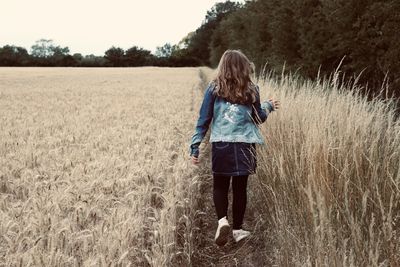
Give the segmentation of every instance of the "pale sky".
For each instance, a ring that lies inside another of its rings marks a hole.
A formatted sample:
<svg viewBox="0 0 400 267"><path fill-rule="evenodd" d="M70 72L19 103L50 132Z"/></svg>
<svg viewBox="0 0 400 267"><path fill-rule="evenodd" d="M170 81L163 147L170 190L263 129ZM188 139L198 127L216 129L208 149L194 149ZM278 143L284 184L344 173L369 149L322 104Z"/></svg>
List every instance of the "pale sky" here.
<svg viewBox="0 0 400 267"><path fill-rule="evenodd" d="M7 44L25 47L29 52L32 45L41 38L53 40L54 44L64 47L68 46L71 53L93 54L102 56L107 49L114 45L126 49L135 45L154 52L157 46L161 46L166 43L176 44L190 32L196 30L201 24L205 17L206 13L215 3L225 1L205 0L115 0L24 0L2 0L1 6L2 12L0 19L0 47Z"/></svg>

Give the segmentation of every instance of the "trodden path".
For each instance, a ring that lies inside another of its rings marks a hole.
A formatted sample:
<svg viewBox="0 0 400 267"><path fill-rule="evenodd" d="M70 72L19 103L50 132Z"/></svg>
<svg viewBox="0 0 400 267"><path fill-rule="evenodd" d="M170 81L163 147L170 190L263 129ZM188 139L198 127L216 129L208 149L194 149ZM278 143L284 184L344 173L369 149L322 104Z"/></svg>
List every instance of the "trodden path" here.
<svg viewBox="0 0 400 267"><path fill-rule="evenodd" d="M197 210L202 211L196 221L196 225L199 235L192 237L196 239L194 252L192 256L192 260L193 266L269 266L273 265L272 261L269 257L272 253L272 245L271 247L272 239L268 234L268 227L266 222L262 218L262 209L265 205L260 194L257 177L253 175L249 177L248 188L247 207L244 220L243 228L252 232L251 236L236 243L231 235L226 246L219 247L214 241L215 232L217 227L217 219L212 196L212 175L210 171L209 161L209 155L202 161L207 161L199 168L199 175L202 182L200 188L202 199L198 204ZM231 209L232 201L232 189L230 186L229 195L228 218L231 225L232 219L232 213Z"/></svg>

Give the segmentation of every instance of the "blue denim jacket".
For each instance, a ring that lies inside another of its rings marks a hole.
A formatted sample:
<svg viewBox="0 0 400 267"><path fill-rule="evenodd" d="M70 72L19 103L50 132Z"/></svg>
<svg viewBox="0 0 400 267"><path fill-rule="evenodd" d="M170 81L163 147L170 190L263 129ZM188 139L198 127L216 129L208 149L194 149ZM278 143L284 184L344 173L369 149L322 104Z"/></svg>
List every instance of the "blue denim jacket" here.
<svg viewBox="0 0 400 267"><path fill-rule="evenodd" d="M213 93L215 87L215 83L211 82L208 86L205 92L203 102L200 109L199 118L196 125L195 132L192 137L190 147L190 155L199 156L199 146L205 135L211 122L211 129L210 142L233 142L256 143L263 144L264 142L259 130L258 124L263 123L267 118L268 114L265 110L273 111L273 106L270 101L266 101L261 104L258 85L257 87L256 102L250 105L233 104L218 96Z"/></svg>

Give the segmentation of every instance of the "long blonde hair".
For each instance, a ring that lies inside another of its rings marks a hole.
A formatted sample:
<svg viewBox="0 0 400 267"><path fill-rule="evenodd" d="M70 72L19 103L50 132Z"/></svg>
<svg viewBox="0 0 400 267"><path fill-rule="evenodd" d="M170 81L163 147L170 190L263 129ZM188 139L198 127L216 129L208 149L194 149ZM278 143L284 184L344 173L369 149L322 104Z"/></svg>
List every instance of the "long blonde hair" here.
<svg viewBox="0 0 400 267"><path fill-rule="evenodd" d="M251 81L251 76L254 72L254 64L239 50L226 50L222 56L219 63L214 81L216 85L214 93L232 103L245 104L251 104L255 102L256 94L255 84Z"/></svg>

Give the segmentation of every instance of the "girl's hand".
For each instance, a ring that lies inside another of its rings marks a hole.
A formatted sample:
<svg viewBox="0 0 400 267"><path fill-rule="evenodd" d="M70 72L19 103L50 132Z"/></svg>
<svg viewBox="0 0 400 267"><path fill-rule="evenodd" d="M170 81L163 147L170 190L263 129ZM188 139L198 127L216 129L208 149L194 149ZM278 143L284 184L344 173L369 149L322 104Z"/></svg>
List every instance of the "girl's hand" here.
<svg viewBox="0 0 400 267"><path fill-rule="evenodd" d="M199 164L200 161L199 161L198 157L196 157L192 155L191 158L192 163L195 165Z"/></svg>
<svg viewBox="0 0 400 267"><path fill-rule="evenodd" d="M275 100L272 98L271 98L268 100L272 103L274 110L275 110L279 109L280 103L280 101L276 100Z"/></svg>

